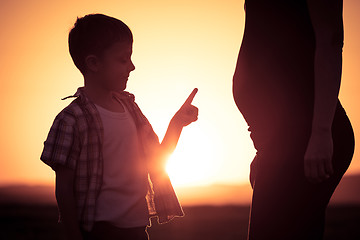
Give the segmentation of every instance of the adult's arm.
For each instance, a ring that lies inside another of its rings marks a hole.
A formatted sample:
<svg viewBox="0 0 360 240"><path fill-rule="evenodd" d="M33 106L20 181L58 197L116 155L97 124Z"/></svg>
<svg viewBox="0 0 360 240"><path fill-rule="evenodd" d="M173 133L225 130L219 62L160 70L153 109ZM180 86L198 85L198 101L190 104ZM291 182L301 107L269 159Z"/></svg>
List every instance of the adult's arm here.
<svg viewBox="0 0 360 240"><path fill-rule="evenodd" d="M333 143L331 129L334 116L337 104L341 79L342 61L343 32L342 11L342 0L308 0L307 3L316 39L315 63L314 67L315 77L315 92L314 109L311 135L305 155L304 160L304 166L305 176L311 181L320 182L330 177L333 172L332 160L333 150Z"/></svg>

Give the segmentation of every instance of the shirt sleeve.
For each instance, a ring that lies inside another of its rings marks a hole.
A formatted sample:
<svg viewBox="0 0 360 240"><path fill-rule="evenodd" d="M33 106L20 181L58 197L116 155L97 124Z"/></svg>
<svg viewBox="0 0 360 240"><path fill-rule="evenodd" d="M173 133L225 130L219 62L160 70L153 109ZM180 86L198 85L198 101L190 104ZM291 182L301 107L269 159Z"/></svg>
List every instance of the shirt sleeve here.
<svg viewBox="0 0 360 240"><path fill-rule="evenodd" d="M71 118L67 117L60 113L55 119L47 137L46 141L44 142L44 146L42 154L40 158L43 162L49 166L50 166L55 172L58 166L63 166L68 168L75 169L76 163L76 158L77 152L75 146L75 135L74 126L73 122Z"/></svg>

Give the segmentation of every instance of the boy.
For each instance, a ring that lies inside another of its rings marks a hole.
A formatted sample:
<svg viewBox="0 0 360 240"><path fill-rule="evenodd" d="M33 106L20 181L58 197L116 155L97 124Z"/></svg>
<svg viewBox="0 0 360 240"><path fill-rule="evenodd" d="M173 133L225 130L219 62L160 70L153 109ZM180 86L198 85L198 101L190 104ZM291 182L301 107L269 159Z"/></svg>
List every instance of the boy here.
<svg viewBox="0 0 360 240"><path fill-rule="evenodd" d="M151 126L134 101L134 95L124 91L129 75L135 68L131 60L133 38L130 29L120 20L101 14L91 14L77 20L69 35L69 51L76 66L84 76L84 87L78 89L75 100L56 117L45 142L41 160L52 168L56 173L56 197L61 219L65 227L69 239L148 239L146 228L149 223L149 217L157 216L159 222L166 222L176 216L182 216L183 212L164 168L166 158L175 148L183 127L197 120L198 109L190 104L198 89L192 92L184 104L171 120L161 145Z"/></svg>

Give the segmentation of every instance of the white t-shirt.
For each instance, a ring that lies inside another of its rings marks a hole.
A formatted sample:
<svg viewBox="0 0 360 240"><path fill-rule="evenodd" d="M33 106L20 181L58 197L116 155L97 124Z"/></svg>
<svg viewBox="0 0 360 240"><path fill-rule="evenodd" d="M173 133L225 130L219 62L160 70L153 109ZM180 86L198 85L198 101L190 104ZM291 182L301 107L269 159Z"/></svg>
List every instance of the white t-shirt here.
<svg viewBox="0 0 360 240"><path fill-rule="evenodd" d="M128 111L125 107L125 113L112 112L96 105L103 123L104 131L103 154L104 164L103 183L100 194L97 200L96 208L95 221L107 221L118 227L125 228L145 226L149 224L149 215L145 197L147 192L148 181L146 168L144 160L140 157L137 130L134 122Z"/></svg>

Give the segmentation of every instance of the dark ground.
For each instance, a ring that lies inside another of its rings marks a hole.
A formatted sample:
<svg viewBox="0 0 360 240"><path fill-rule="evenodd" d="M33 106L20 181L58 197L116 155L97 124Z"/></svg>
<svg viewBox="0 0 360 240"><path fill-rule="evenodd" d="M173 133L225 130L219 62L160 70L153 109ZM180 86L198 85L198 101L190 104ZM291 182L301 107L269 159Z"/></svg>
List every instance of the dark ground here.
<svg viewBox="0 0 360 240"><path fill-rule="evenodd" d="M201 239L212 240L245 240L248 221L249 207L245 206L197 206L195 207L183 207L186 215L184 218L178 218L167 224L159 225L155 222L149 230L150 240L197 240ZM64 240L64 233L61 225L57 224L57 208L53 205L0 205L0 240ZM332 206L328 209L325 240L360 240L360 206Z"/></svg>

